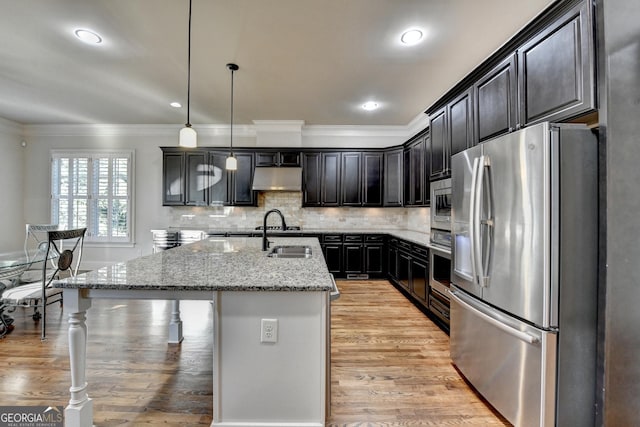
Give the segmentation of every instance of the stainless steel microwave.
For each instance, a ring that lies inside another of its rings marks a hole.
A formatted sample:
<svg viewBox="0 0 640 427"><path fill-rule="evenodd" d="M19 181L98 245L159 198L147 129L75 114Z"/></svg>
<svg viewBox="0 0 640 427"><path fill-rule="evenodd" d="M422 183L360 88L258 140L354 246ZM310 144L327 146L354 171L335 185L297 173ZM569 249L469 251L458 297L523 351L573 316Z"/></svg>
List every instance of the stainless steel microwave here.
<svg viewBox="0 0 640 427"><path fill-rule="evenodd" d="M451 179L449 178L430 183L431 188L431 228L443 230L451 230L451 204L452 200L451 191Z"/></svg>

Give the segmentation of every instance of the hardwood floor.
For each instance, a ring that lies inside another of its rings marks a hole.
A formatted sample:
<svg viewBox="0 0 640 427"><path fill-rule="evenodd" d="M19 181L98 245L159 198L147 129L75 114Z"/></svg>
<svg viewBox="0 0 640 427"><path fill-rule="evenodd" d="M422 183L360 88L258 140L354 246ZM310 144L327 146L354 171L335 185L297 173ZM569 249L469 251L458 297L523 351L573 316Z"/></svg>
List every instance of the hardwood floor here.
<svg viewBox="0 0 640 427"><path fill-rule="evenodd" d="M486 405L465 383L450 363L447 336L386 281L338 281L342 297L332 305L332 413L327 426L403 426L510 425ZM87 316L89 335L87 375L90 395L94 402L94 421L97 426L144 425L183 426L209 425L211 421L212 397L211 308L208 302L185 301L181 304L185 341L180 345L168 345L166 341L167 325L170 314L170 302L150 301L95 300ZM67 317L56 304L48 309L47 341L40 342L38 325L31 318L31 311L18 310L13 314L15 330L0 342L0 405L34 405L67 406L70 380L67 340Z"/></svg>

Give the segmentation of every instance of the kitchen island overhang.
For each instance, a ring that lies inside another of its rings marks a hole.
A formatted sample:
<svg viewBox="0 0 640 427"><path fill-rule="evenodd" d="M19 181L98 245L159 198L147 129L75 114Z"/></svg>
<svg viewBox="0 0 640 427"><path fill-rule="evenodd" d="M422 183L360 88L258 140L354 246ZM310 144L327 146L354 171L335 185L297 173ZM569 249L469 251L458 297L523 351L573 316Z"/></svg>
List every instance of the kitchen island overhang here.
<svg viewBox="0 0 640 427"><path fill-rule="evenodd" d="M55 284L64 290L65 309L69 314L69 346L71 365L71 398L65 412L65 426L91 426L93 422L93 401L88 397L86 375L86 348L88 342L85 314L90 307L92 299L122 299L211 300L213 312L213 426L324 426L326 405L330 294L334 283L325 263L318 240L314 238L271 238L276 245L309 245L312 253L309 258L272 258L262 251L260 238L212 238L170 250L105 267ZM277 343L261 343L261 319L277 319L279 332Z"/></svg>

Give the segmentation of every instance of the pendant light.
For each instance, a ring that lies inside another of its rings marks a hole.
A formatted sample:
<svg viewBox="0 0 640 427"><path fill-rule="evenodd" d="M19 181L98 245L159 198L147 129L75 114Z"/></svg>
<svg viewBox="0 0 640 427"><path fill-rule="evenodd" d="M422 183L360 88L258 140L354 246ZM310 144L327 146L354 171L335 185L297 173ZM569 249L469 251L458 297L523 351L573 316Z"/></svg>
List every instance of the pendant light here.
<svg viewBox="0 0 640 427"><path fill-rule="evenodd" d="M189 0L189 10L188 33L188 81L187 104L187 122L184 128L181 129L179 135L179 145L183 147L197 147L197 132L191 127L190 118L190 73L191 51L191 20L192 0Z"/></svg>
<svg viewBox="0 0 640 427"><path fill-rule="evenodd" d="M234 72L239 69L238 65L233 63L228 63L227 67L231 72L231 100L230 133L230 156L226 160L226 170L231 171L237 170L237 159L233 155L233 106L234 94L233 90L234 88Z"/></svg>

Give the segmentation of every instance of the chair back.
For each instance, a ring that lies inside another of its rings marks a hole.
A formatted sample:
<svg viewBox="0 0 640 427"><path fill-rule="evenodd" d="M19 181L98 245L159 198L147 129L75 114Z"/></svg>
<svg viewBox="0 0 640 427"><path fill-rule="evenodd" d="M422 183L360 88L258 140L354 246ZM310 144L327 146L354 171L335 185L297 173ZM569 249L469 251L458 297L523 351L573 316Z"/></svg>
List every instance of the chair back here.
<svg viewBox="0 0 640 427"><path fill-rule="evenodd" d="M47 258L49 258L52 251L54 256L54 269L53 274L47 274L46 262L43 267L43 278L48 278L46 285L47 287L59 273L68 271L71 276L76 276L80 265L86 228L48 231L48 239L46 247L46 252ZM71 249L64 249L66 247Z"/></svg>

